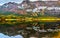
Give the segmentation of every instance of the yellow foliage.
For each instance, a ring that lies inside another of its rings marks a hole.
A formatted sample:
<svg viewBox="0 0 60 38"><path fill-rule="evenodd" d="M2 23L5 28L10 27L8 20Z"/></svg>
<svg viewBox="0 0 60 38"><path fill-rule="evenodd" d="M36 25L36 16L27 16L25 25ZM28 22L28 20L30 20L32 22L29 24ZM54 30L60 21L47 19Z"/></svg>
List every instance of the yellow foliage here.
<svg viewBox="0 0 60 38"><path fill-rule="evenodd" d="M54 38L60 38L60 31L59 31L57 36L52 37Z"/></svg>

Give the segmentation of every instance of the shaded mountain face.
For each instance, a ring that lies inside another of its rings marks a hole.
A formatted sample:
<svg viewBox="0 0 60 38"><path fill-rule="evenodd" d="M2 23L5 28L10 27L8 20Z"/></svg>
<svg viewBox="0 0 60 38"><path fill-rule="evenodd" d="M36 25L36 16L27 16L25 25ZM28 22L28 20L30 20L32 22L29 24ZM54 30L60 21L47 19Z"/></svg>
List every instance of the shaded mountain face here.
<svg viewBox="0 0 60 38"><path fill-rule="evenodd" d="M0 11L1 10L5 12L7 11L20 14L23 14L24 10L20 10L20 5L14 2L8 2L10 3L6 3L0 7Z"/></svg>
<svg viewBox="0 0 60 38"><path fill-rule="evenodd" d="M18 7L17 8L18 4L13 2L8 2L10 3L5 3L5 4L1 6L1 10L7 11L11 11L11 9L17 9Z"/></svg>

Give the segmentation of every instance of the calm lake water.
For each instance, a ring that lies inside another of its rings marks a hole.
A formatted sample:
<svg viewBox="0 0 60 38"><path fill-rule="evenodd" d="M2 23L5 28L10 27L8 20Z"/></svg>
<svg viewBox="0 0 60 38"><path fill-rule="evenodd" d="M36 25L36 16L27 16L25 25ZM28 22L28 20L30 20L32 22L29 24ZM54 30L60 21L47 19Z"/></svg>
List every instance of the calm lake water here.
<svg viewBox="0 0 60 38"><path fill-rule="evenodd" d="M0 33L0 38L22 38L24 37L20 35L12 36L5 35L2 33Z"/></svg>

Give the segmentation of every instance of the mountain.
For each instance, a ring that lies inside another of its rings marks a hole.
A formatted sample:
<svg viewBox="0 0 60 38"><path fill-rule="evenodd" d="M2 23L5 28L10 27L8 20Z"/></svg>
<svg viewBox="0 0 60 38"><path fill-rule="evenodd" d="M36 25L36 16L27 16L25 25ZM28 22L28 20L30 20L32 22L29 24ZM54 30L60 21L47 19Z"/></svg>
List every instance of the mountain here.
<svg viewBox="0 0 60 38"><path fill-rule="evenodd" d="M29 12L32 12L34 10L36 13L37 10L42 11L39 9L37 9L43 6L52 7L59 7L60 5L60 3L55 1L35 1L33 2L25 0L26 1L21 2L23 3L18 4L14 2L9 2L4 4L0 7L0 11L2 11L6 12L7 11L19 14L27 14L27 10ZM35 10L36 8L36 11ZM29 13L28 12L28 14L29 14Z"/></svg>
<svg viewBox="0 0 60 38"><path fill-rule="evenodd" d="M6 12L7 11L20 14L24 14L22 13L24 12L26 11L20 9L20 7L19 9L20 5L14 2L8 2L10 3L6 3L0 7L0 10Z"/></svg>
<svg viewBox="0 0 60 38"><path fill-rule="evenodd" d="M17 5L19 4L12 2L8 2L10 3L5 3L5 4L1 6L1 10L8 11L9 11L14 8L15 9L17 9Z"/></svg>

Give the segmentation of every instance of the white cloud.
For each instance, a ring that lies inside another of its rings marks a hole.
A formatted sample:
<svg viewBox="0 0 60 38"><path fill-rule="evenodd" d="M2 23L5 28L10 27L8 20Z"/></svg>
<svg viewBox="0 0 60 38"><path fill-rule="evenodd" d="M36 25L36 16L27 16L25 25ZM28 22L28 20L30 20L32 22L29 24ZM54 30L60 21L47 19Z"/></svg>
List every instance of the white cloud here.
<svg viewBox="0 0 60 38"><path fill-rule="evenodd" d="M32 1L39 1L37 0L29 0Z"/></svg>
<svg viewBox="0 0 60 38"><path fill-rule="evenodd" d="M60 1L58 0L29 0L32 1Z"/></svg>
<svg viewBox="0 0 60 38"><path fill-rule="evenodd" d="M44 1L59 1L57 0L41 0Z"/></svg>

